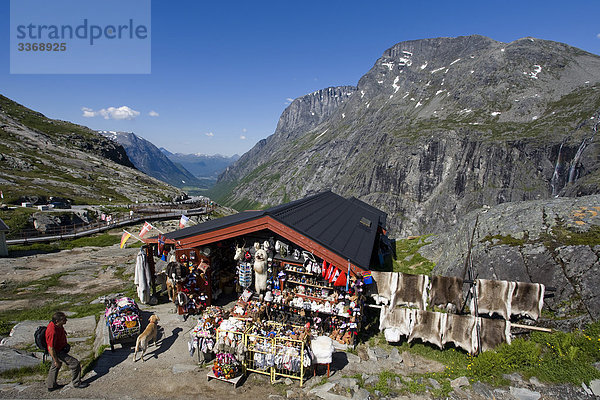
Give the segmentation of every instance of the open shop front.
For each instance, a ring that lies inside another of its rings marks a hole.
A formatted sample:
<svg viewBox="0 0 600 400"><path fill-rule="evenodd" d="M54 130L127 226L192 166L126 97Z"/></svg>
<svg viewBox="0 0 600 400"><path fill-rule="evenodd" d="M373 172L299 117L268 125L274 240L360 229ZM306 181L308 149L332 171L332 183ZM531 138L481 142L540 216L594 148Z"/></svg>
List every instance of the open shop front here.
<svg viewBox="0 0 600 400"><path fill-rule="evenodd" d="M213 378L230 378L242 372L254 372L268 375L273 381L278 375L299 379L302 384L306 369L315 362L326 364L330 362L334 341L341 345L354 345L363 317L365 274L373 260L378 260L380 236L384 235L385 214L355 199L345 199L330 192L323 193L264 211L248 211L166 234L162 251L170 254L166 272L174 287L173 300L180 315L199 315L199 321L190 338L190 351L196 351L200 361L214 360ZM232 300L227 308L214 306L224 303L223 298ZM314 353L315 344L320 350Z"/></svg>

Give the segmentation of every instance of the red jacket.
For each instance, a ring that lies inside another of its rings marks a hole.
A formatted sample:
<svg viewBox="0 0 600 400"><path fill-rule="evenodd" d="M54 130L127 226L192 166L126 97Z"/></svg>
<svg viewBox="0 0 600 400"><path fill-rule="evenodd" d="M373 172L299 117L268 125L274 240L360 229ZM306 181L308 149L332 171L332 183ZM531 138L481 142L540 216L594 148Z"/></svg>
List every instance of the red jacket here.
<svg viewBox="0 0 600 400"><path fill-rule="evenodd" d="M53 347L56 352L60 352L67 344L67 340L66 333L63 327L56 326L52 321L48 324L45 335L46 339L47 347Z"/></svg>

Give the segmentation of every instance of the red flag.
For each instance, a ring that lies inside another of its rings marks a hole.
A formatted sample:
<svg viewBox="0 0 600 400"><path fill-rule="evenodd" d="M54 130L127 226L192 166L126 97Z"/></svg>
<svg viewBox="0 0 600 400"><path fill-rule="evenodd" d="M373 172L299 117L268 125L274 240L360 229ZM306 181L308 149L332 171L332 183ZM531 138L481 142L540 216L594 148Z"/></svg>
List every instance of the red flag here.
<svg viewBox="0 0 600 400"><path fill-rule="evenodd" d="M334 266L332 265L331 264L327 274L326 279L327 280L331 282L331 279L335 272L337 268Z"/></svg>
<svg viewBox="0 0 600 400"><path fill-rule="evenodd" d="M336 267L333 273L332 272L330 279L329 277L329 282L332 283L336 281L339 277L341 274L341 270Z"/></svg>
<svg viewBox="0 0 600 400"><path fill-rule="evenodd" d="M334 282L334 286L346 286L347 282L347 274L343 272L342 271L339 275L339 276Z"/></svg>
<svg viewBox="0 0 600 400"><path fill-rule="evenodd" d="M325 277L327 270L327 262L325 261L323 261L322 272L322 277Z"/></svg>
<svg viewBox="0 0 600 400"><path fill-rule="evenodd" d="M333 268L332 264L328 263L326 268L324 270L323 278L326 279L328 279L329 274L332 268Z"/></svg>
<svg viewBox="0 0 600 400"><path fill-rule="evenodd" d="M150 223L146 222L145 221L144 225L138 235L142 239L144 235L152 229L154 228Z"/></svg>

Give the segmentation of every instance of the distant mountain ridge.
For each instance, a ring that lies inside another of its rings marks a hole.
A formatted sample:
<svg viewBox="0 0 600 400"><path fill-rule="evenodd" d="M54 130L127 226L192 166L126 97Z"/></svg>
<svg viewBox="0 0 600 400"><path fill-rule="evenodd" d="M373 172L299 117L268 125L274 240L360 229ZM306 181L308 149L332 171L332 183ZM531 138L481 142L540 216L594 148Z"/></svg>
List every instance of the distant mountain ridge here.
<svg viewBox="0 0 600 400"><path fill-rule="evenodd" d="M202 179L206 179L215 183L218 177L229 165L238 160L240 156L236 154L230 157L224 156L218 154L214 155L194 154L172 153L166 149L161 147L160 151L174 163L181 166L193 174L197 178Z"/></svg>
<svg viewBox="0 0 600 400"><path fill-rule="evenodd" d="M193 186L198 187L203 187L203 183L181 165L177 165L170 161L168 157L151 142L131 132L103 131L98 131L102 135L123 146L129 158L138 169L151 176L162 181L181 188Z"/></svg>
<svg viewBox="0 0 600 400"><path fill-rule="evenodd" d="M483 36L474 35L452 38L436 38L401 42L387 49L355 86L328 88L295 99L282 114L274 134L259 142L221 175L211 194L218 202L240 209L265 207L300 198L328 188L345 197L354 196L387 212L391 230L399 236L443 231L471 211L483 206L515 201L600 193L600 151L595 134L600 118L600 57L565 44L532 38L523 38L510 43L502 43Z"/></svg>

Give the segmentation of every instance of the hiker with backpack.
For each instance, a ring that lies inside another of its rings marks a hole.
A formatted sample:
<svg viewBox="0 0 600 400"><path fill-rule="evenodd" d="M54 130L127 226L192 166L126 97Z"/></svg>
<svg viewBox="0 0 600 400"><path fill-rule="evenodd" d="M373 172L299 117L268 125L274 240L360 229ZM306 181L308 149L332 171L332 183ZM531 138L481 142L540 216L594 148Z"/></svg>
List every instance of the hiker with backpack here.
<svg viewBox="0 0 600 400"><path fill-rule="evenodd" d="M75 358L69 355L70 346L67 342L66 332L63 327L67 321L66 315L59 311L54 313L52 319L46 327L45 338L48 352L52 359L51 365L46 382L49 393L62 387L57 384L57 378L58 372L63 362L71 369L72 375L72 386L76 388L85 388L89 384L81 382L81 367L79 361Z"/></svg>

